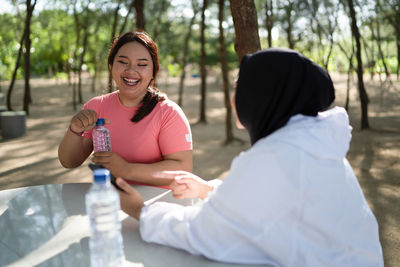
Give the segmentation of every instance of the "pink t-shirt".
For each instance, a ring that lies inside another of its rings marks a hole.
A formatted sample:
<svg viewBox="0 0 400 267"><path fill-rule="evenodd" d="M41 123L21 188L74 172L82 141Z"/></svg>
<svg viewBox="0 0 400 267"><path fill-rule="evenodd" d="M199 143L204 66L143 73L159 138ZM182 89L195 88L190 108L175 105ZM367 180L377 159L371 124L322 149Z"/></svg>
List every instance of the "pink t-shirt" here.
<svg viewBox="0 0 400 267"><path fill-rule="evenodd" d="M110 130L112 151L116 153L128 162L133 163L154 163L162 160L162 156L182 151L192 150L192 141L190 125L185 115L180 107L172 101L167 99L156 104L152 112L137 123L133 123L131 119L139 107L129 108L125 106L120 102L117 91L111 93L93 98L84 105L82 109L91 109L96 111L99 118L109 119L112 123L104 125ZM87 131L82 135L86 138L92 138L92 131Z"/></svg>

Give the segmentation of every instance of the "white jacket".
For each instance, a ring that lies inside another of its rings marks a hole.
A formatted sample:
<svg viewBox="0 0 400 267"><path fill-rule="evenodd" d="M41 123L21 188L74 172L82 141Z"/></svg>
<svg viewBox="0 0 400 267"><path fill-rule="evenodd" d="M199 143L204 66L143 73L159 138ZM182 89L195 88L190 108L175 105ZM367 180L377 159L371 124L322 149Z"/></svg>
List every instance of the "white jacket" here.
<svg viewBox="0 0 400 267"><path fill-rule="evenodd" d="M336 107L315 117L299 115L293 116L285 126L267 137L260 140L247 151L242 153L233 160L230 172L223 183L217 188L202 205L185 207L170 203L160 202L146 207L142 210L140 220L140 233L144 240L183 249L193 254L201 254L211 259L223 262L269 264L276 266L384 266L376 219L368 206L352 169L345 157L351 138L351 130L346 110Z"/></svg>

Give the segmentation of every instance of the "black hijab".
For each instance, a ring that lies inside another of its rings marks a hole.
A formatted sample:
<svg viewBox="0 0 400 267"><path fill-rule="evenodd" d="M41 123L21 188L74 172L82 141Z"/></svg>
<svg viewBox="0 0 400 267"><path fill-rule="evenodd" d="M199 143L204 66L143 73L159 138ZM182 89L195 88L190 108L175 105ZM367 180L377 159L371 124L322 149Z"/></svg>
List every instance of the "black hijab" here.
<svg viewBox="0 0 400 267"><path fill-rule="evenodd" d="M301 114L311 116L315 116L319 113L317 112L327 110L335 98L334 87L329 74L323 69L299 53L288 49L279 49L275 48L261 51L243 57L240 68L236 91L236 107L239 120L249 132L252 145L260 139L272 133L286 124L292 115Z"/></svg>

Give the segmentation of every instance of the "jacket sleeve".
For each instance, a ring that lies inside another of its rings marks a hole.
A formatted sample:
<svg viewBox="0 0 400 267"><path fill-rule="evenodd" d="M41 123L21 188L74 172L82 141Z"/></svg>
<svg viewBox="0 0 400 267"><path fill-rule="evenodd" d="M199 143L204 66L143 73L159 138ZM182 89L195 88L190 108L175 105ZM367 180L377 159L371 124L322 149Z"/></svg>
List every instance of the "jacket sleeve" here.
<svg viewBox="0 0 400 267"><path fill-rule="evenodd" d="M159 202L143 208L140 219L140 233L144 241L173 247L179 249L183 249L194 255L201 255L214 260L228 262L230 261L238 263L245 258L240 255L235 256L238 250L242 253L246 254L247 262L254 258L254 263L259 263L259 255L252 256L253 251L246 245L247 240L238 238L238 234L245 236L251 235L255 236L257 233L232 219L217 210L209 201L205 201L201 206L192 206L186 207L172 203Z"/></svg>
<svg viewBox="0 0 400 267"><path fill-rule="evenodd" d="M173 203L161 202L157 202L143 208L140 217L140 234L145 241L170 246L176 248L185 250L194 255L207 255L215 249L210 239L211 238L199 239L197 234L201 228L206 232L215 230L209 227L216 224L215 210L209 207L208 198L204 200L199 200L198 204L191 206L184 206ZM209 193L209 196L214 194L223 181L219 179L215 179L208 182L214 187L213 191ZM209 219L201 224L195 223L204 217ZM210 233L205 233L208 238Z"/></svg>
<svg viewBox="0 0 400 267"><path fill-rule="evenodd" d="M201 255L214 260L227 262L244 263L273 263L274 254L282 251L277 251L281 245L285 248L293 246L288 240L277 235L276 227L288 229L284 232L291 232L282 220L293 208L293 200L297 198L296 194L289 189L294 186L285 183L283 179L277 179L279 183L268 187L265 179L258 178L265 174L267 169L270 175L278 175L276 162L268 166L257 161L257 154L255 158L241 159L240 164L235 160L237 164L233 163L229 174L220 186L216 187L206 200L200 206L182 206L172 203L158 202L142 209L140 220L140 232L143 240L185 250L192 254ZM283 187L289 194L282 194ZM277 248L268 251L272 245Z"/></svg>

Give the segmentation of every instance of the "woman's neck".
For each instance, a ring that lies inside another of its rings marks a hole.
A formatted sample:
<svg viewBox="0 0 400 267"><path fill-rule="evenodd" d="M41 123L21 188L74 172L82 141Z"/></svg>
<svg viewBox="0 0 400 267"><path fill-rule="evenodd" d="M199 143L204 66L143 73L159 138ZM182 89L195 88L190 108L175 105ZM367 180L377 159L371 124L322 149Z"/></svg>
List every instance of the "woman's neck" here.
<svg viewBox="0 0 400 267"><path fill-rule="evenodd" d="M122 94L120 93L118 93L118 97L122 105L129 108L135 107L139 106L143 99L144 95L142 97L132 98L133 99L126 97L122 96Z"/></svg>

